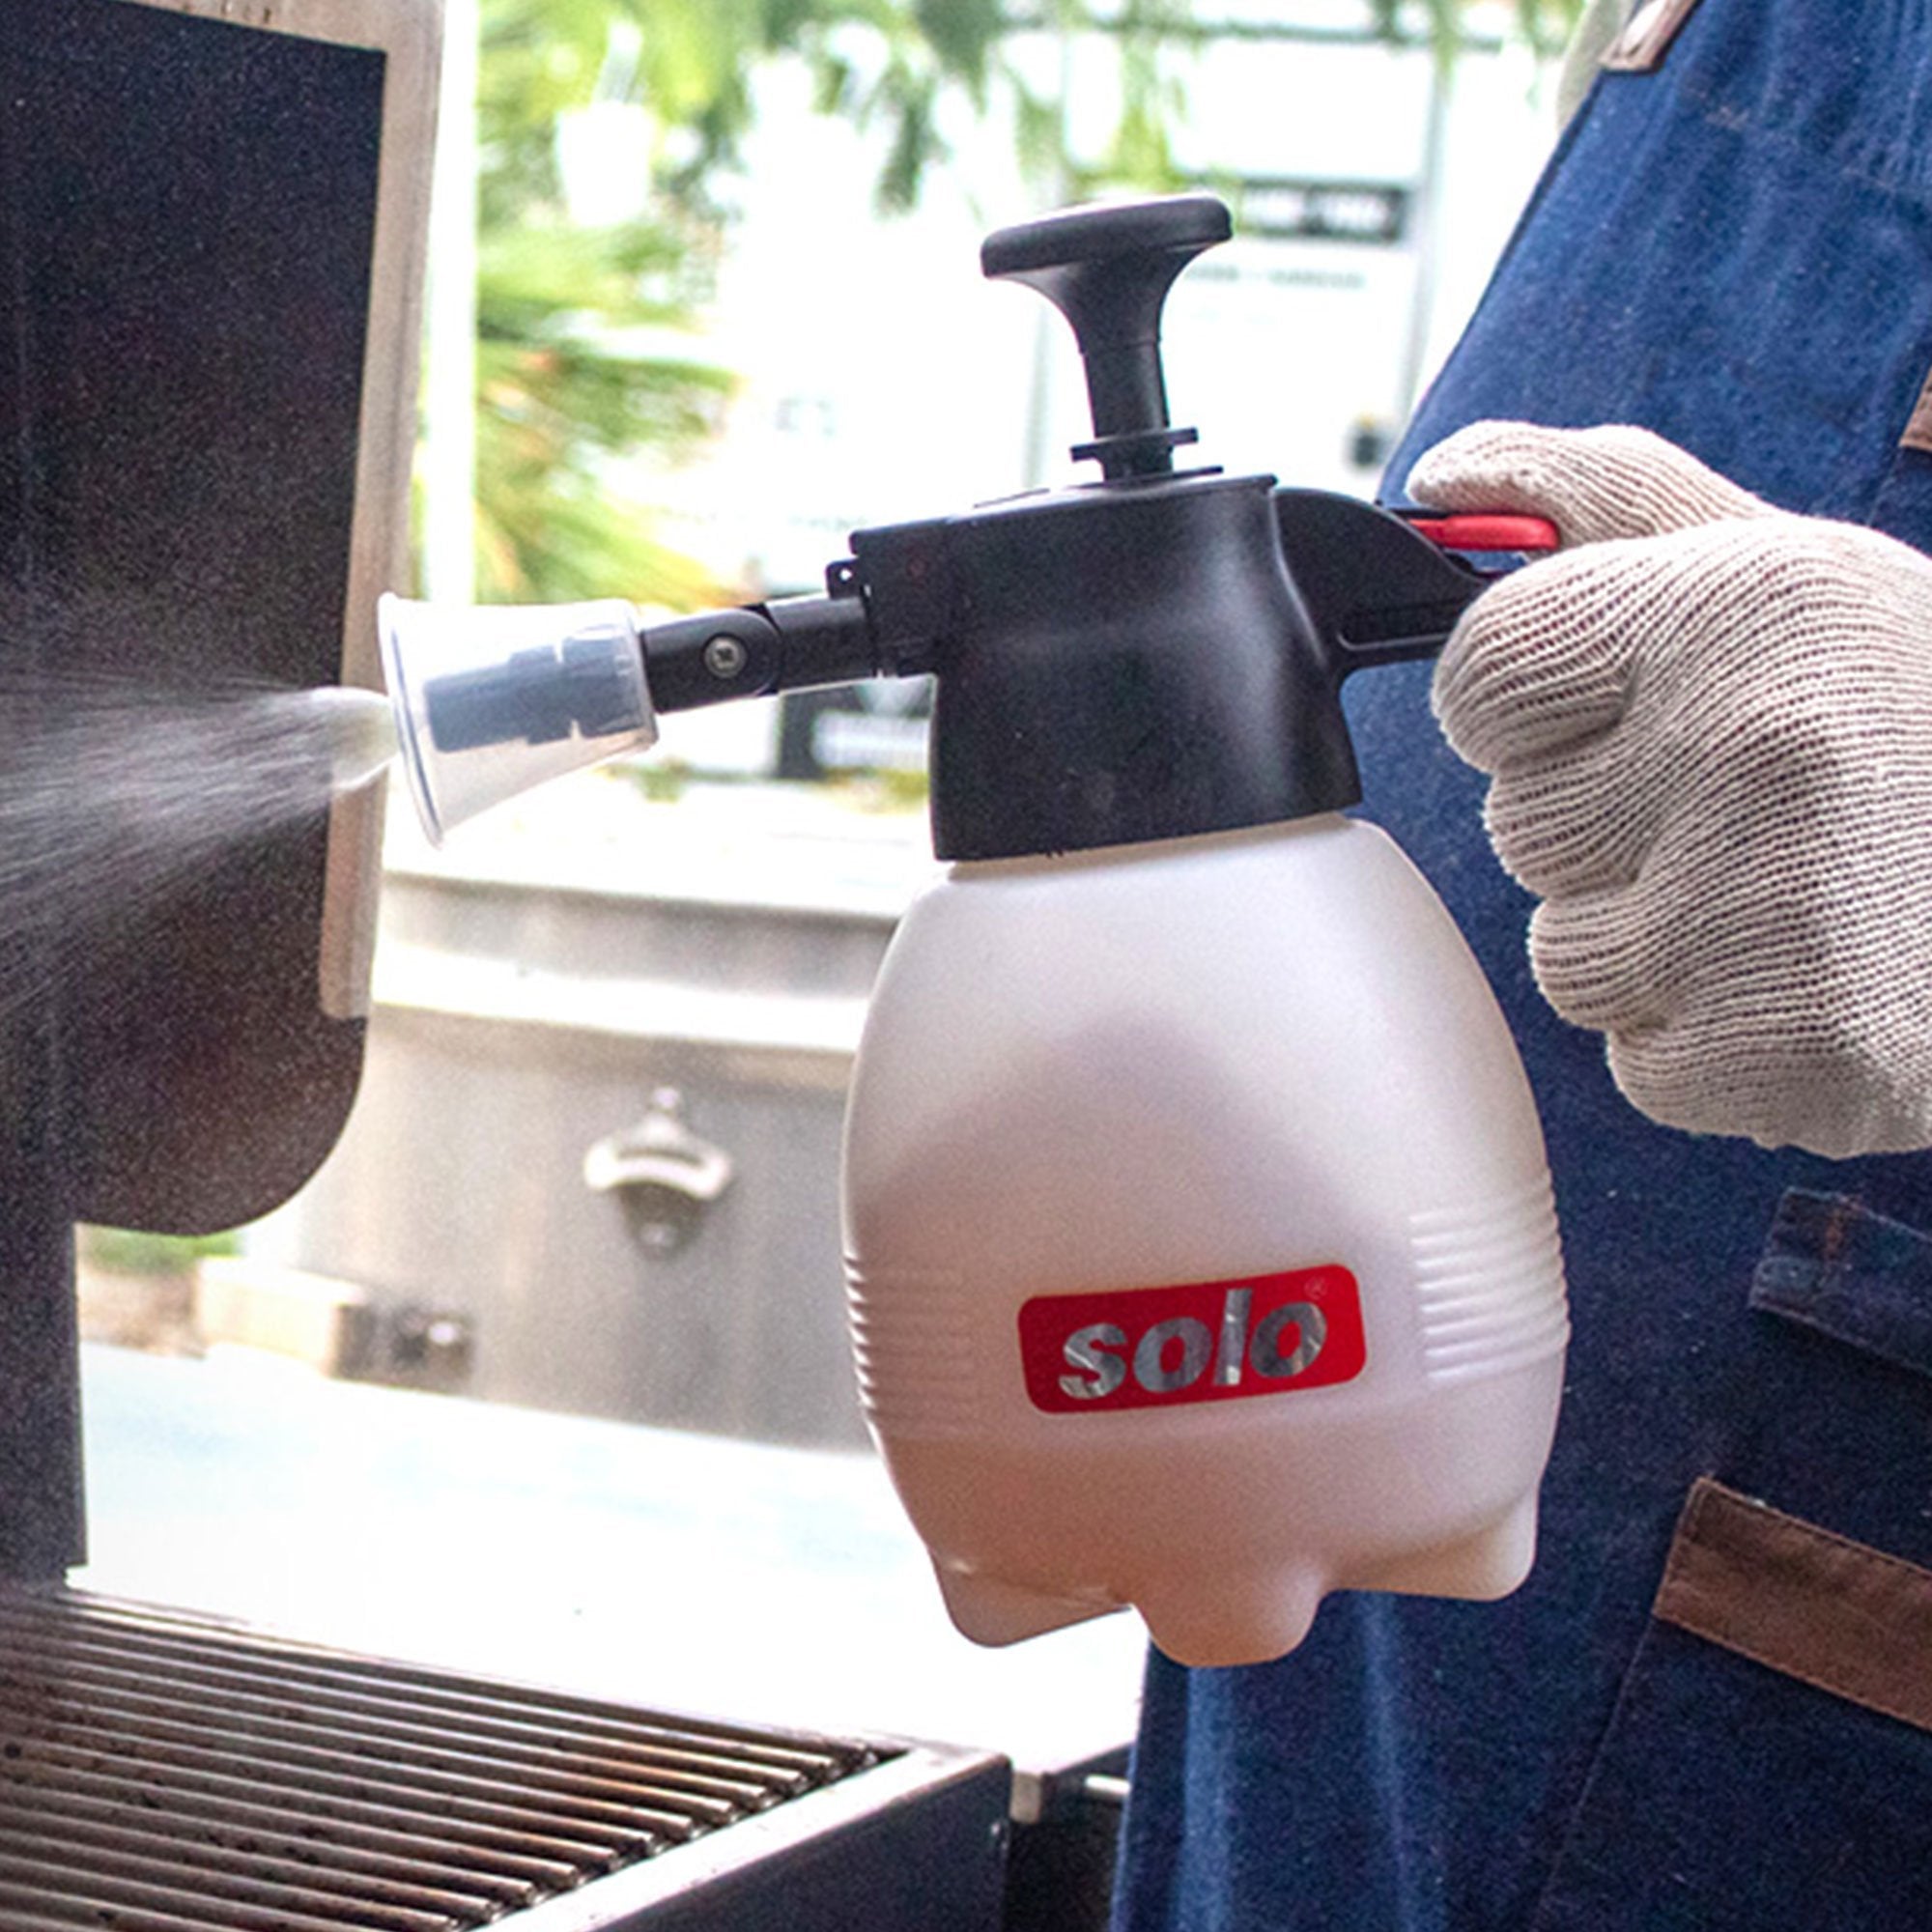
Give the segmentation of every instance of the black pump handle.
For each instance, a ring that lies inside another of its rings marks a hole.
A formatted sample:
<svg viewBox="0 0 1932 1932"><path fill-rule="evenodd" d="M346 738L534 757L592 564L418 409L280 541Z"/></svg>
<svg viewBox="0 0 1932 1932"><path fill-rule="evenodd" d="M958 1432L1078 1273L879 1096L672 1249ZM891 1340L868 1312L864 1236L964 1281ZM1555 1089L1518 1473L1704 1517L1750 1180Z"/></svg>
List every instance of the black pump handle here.
<svg viewBox="0 0 1932 1932"><path fill-rule="evenodd" d="M1021 282L1049 297L1072 326L1085 364L1096 441L1074 451L1077 457L1097 457L1108 479L1171 472L1173 447L1194 440L1194 431L1170 429L1159 346L1161 309L1172 282L1197 254L1232 237L1232 219L1226 205L1212 195L1195 194L1072 209L993 233L981 246L981 267L988 277Z"/></svg>

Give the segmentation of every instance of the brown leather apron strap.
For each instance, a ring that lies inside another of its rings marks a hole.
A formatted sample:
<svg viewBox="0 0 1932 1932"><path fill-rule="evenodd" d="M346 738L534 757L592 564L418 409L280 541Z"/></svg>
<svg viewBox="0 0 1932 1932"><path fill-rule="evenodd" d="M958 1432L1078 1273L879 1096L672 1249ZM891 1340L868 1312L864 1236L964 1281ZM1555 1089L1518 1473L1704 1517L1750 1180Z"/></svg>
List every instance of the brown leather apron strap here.
<svg viewBox="0 0 1932 1932"><path fill-rule="evenodd" d="M1907 426L1900 438L1900 446L1932 454L1932 374L1928 374L1918 395Z"/></svg>
<svg viewBox="0 0 1932 1932"><path fill-rule="evenodd" d="M1804 1522L1704 1478L1695 1483L1682 1515L1653 1611L1659 1619L1858 1705L1932 1732L1932 1572Z"/></svg>
<svg viewBox="0 0 1932 1932"><path fill-rule="evenodd" d="M1657 67L1699 0L1643 0L1603 57L1600 65L1608 71L1647 72Z"/></svg>

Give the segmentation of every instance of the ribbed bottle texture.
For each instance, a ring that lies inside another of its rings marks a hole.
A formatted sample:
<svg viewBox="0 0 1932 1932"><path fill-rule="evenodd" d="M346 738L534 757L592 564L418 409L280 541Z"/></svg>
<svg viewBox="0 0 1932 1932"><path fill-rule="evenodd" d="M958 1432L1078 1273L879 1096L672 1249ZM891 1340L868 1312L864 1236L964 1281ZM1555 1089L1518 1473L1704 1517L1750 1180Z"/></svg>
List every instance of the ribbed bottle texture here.
<svg viewBox="0 0 1932 1932"><path fill-rule="evenodd" d="M1418 1213L1410 1217L1409 1236L1425 1374L1432 1382L1449 1382L1494 1374L1562 1350L1569 1331L1560 1241L1552 1194L1546 1178L1521 1190L1470 1207Z"/></svg>
<svg viewBox="0 0 1932 1932"><path fill-rule="evenodd" d="M980 1418L975 1336L982 1321L960 1272L900 1268L868 1272L849 1254L845 1259L848 1315L860 1397L868 1421L881 1432L926 1437L959 1436L974 1434Z"/></svg>

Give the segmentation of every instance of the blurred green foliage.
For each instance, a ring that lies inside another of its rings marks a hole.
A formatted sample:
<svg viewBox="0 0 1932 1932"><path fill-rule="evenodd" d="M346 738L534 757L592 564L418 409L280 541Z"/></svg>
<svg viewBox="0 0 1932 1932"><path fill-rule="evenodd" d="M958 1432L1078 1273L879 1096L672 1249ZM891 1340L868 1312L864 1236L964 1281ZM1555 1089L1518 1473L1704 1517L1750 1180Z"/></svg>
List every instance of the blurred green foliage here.
<svg viewBox="0 0 1932 1932"><path fill-rule="evenodd" d="M1175 185L1171 133L1185 108L1172 46L1213 36L1214 0L482 0L479 181L477 581L485 600L550 601L615 594L680 609L727 600L735 593L653 538L649 511L612 496L612 460L643 449L672 459L714 432L733 381L677 340L691 323L724 222L718 191L753 124L759 64L785 56L808 65L819 108L872 131L882 156L875 196L887 211L911 210L931 171L949 156L945 127L1005 105L1022 167L1047 199L1073 200L1100 185L1161 188ZM559 160L559 131L569 118L603 103L646 109L654 143L635 217L593 229L572 223ZM1118 80L1116 124L1103 153L1075 156L1058 89L1040 85L1039 40L1088 35L1111 47ZM1393 43L1431 45L1448 63L1472 21L1494 23L1500 10L1469 0L1366 0L1365 25ZM1510 0L1519 31L1544 49L1561 42L1582 0Z"/></svg>
<svg viewBox="0 0 1932 1932"><path fill-rule="evenodd" d="M187 1273L202 1257L233 1255L241 1250L240 1235L231 1232L205 1236L181 1236L87 1225L78 1231L79 1251L92 1264L117 1273L155 1276L176 1276Z"/></svg>

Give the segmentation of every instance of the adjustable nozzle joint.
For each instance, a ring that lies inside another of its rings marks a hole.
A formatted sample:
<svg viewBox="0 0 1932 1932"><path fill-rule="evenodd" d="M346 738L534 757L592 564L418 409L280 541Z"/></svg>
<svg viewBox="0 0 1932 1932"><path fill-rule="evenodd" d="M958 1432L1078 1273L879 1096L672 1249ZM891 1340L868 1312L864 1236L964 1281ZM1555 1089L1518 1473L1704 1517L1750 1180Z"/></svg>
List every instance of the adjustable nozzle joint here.
<svg viewBox="0 0 1932 1932"><path fill-rule="evenodd" d="M642 641L649 684L658 712L691 710L738 698L860 681L882 670L865 603L856 593L790 598L674 619L648 629Z"/></svg>

